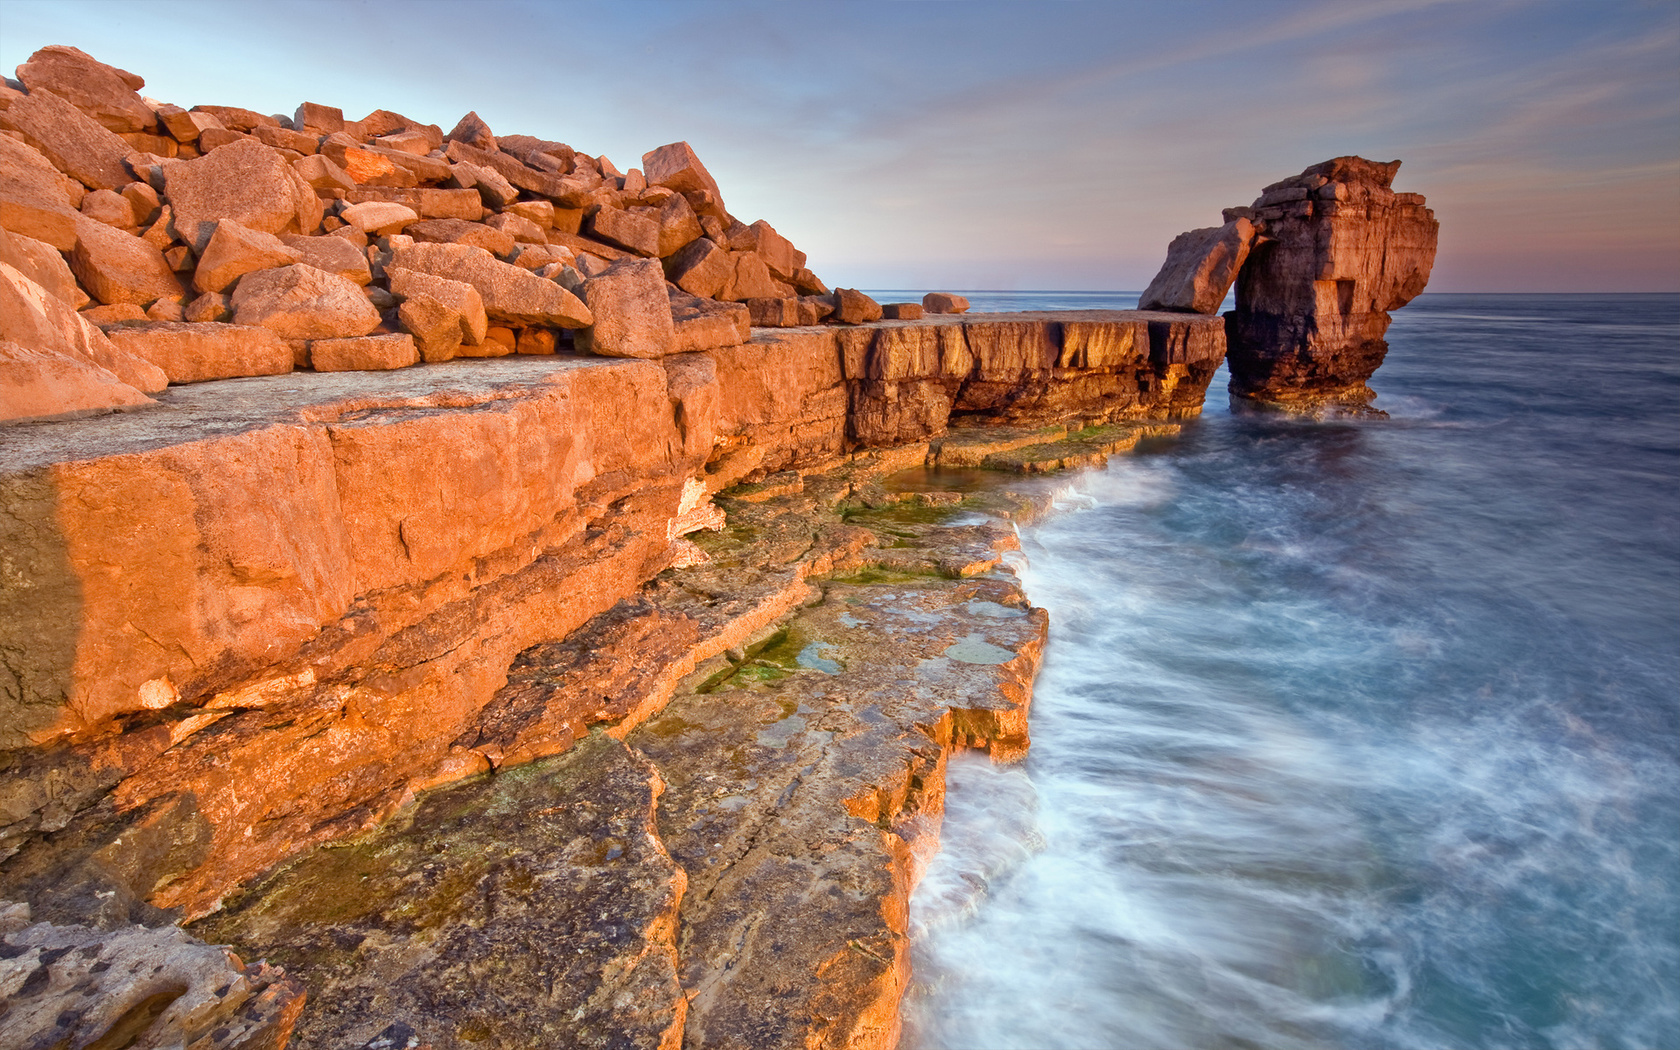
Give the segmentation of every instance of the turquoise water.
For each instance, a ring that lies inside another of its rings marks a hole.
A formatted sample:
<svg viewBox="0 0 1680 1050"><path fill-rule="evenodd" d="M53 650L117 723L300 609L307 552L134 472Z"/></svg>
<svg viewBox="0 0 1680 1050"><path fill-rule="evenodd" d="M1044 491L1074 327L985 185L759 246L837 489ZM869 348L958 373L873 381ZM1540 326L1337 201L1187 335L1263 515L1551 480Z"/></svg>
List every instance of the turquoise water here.
<svg viewBox="0 0 1680 1050"><path fill-rule="evenodd" d="M1389 420L1312 420L1231 412L1220 373L1203 417L1178 438L1068 481L1060 514L1023 532L1025 586L1052 615L1052 639L1036 690L1032 753L1018 768L953 763L945 845L913 901L916 974L904 1047L1397 1047L1669 1047L1680 1045L1680 336L1680 296L1425 296L1395 316L1388 361L1372 383ZM1065 308L1090 297L1049 295L1016 309Z"/></svg>

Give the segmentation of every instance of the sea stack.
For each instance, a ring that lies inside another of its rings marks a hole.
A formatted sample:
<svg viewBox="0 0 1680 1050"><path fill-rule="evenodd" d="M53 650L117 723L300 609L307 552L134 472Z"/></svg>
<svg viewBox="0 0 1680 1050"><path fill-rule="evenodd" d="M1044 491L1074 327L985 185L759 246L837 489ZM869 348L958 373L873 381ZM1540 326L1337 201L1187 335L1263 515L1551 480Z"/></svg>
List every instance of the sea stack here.
<svg viewBox="0 0 1680 1050"><path fill-rule="evenodd" d="M1426 287L1435 255L1439 225L1421 194L1394 192L1390 187L1401 162L1376 163L1351 155L1311 166L1299 175L1268 186L1250 208L1227 210L1226 219L1249 218L1263 232L1237 276L1236 309L1226 315L1232 395L1253 400L1300 407L1332 403L1363 406L1375 396L1366 383L1386 356L1389 312L1405 305Z"/></svg>

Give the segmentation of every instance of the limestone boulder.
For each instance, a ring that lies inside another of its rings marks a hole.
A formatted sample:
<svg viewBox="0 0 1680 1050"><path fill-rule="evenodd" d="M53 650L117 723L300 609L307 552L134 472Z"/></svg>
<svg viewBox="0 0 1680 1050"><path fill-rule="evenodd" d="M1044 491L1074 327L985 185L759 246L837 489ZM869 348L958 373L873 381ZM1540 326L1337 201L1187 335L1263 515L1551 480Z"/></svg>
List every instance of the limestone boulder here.
<svg viewBox="0 0 1680 1050"><path fill-rule="evenodd" d="M777 298L754 298L746 301L751 320L751 324L756 327L792 327L802 324L798 300Z"/></svg>
<svg viewBox="0 0 1680 1050"><path fill-rule="evenodd" d="M301 254L273 235L249 229L230 219L220 220L194 270L193 285L198 292L224 292L244 274L303 261Z"/></svg>
<svg viewBox="0 0 1680 1050"><path fill-rule="evenodd" d="M100 330L64 303L10 265L0 262L0 338L31 349L51 351L107 370L123 382L145 393L162 390L168 383L166 374L149 362L114 346Z"/></svg>
<svg viewBox="0 0 1680 1050"><path fill-rule="evenodd" d="M249 133L262 126L277 127L281 125L276 117L240 107L221 105L197 105L190 112L208 114L216 118L222 127L240 133Z"/></svg>
<svg viewBox="0 0 1680 1050"><path fill-rule="evenodd" d="M17 77L32 93L45 90L58 95L112 132L142 132L155 123L155 114L137 93L145 82L140 76L99 62L77 48L61 45L50 45L37 51L16 70Z"/></svg>
<svg viewBox="0 0 1680 1050"><path fill-rule="evenodd" d="M347 191L354 188L358 185L344 169L329 158L316 154L294 159L292 165L295 172L315 191Z"/></svg>
<svg viewBox="0 0 1680 1050"><path fill-rule="evenodd" d="M410 207L394 202L370 201L350 205L339 212L339 218L365 235L384 236L403 231L407 227L420 221L420 216Z"/></svg>
<svg viewBox="0 0 1680 1050"><path fill-rule="evenodd" d="M750 226L757 233L755 250L762 259L773 276L780 280L791 282L795 274L804 266L806 259L786 238L782 236L766 221L758 220Z"/></svg>
<svg viewBox="0 0 1680 1050"><path fill-rule="evenodd" d="M477 222L471 222L458 219L429 219L418 222L407 228L406 233L418 242L468 245L483 249L496 257L506 257L514 251L516 241L511 233Z"/></svg>
<svg viewBox="0 0 1680 1050"><path fill-rule="evenodd" d="M89 296L81 289L73 273L60 252L47 243L19 234L11 233L0 225L0 261L9 264L49 293L74 309L79 309L91 302Z"/></svg>
<svg viewBox="0 0 1680 1050"><path fill-rule="evenodd" d="M83 199L80 211L83 216L110 226L132 232L138 227L133 206L127 198L113 190L100 189L90 192Z"/></svg>
<svg viewBox="0 0 1680 1050"><path fill-rule="evenodd" d="M685 197L679 194L674 194L660 206L657 214L658 238L656 253L662 259L667 258L704 236L698 217Z"/></svg>
<svg viewBox="0 0 1680 1050"><path fill-rule="evenodd" d="M969 302L965 297L951 293L939 292L930 292L924 295L922 303L924 310L931 314L959 314L967 312L969 308Z"/></svg>
<svg viewBox="0 0 1680 1050"><path fill-rule="evenodd" d="M140 237L82 217L76 221L77 242L70 254L69 263L80 283L96 300L104 304L131 303L143 306L165 297L179 296L183 289L173 270L156 247Z"/></svg>
<svg viewBox="0 0 1680 1050"><path fill-rule="evenodd" d="M755 252L729 252L733 266L732 272L715 297L727 301L743 302L756 298L792 298L795 294L792 287L775 279L762 258Z"/></svg>
<svg viewBox="0 0 1680 1050"><path fill-rule="evenodd" d="M488 329L488 318L482 297L471 283L439 277L432 274L391 266L387 270L387 278L392 294L404 299L423 297L434 299L452 312L458 319L460 338L456 344L478 345L485 339Z"/></svg>
<svg viewBox="0 0 1680 1050"><path fill-rule="evenodd" d="M0 135L0 227L44 242L61 251L74 247L77 208L85 192L81 184L58 171L40 151L7 135Z"/></svg>
<svg viewBox="0 0 1680 1050"><path fill-rule="evenodd" d="M640 256L655 256L659 254L660 242L660 224L652 219L622 209L602 207L588 220L585 227L588 235Z"/></svg>
<svg viewBox="0 0 1680 1050"><path fill-rule="evenodd" d="M294 112L292 120L294 128L312 130L326 135L345 130L345 121L342 109L311 102L305 102L300 104Z"/></svg>
<svg viewBox="0 0 1680 1050"><path fill-rule="evenodd" d="M117 189L132 180L124 159L133 151L130 144L52 92L43 90L13 99L9 107L0 111L0 130L19 132L24 142L38 150L61 172L72 177L89 189Z"/></svg>
<svg viewBox="0 0 1680 1050"><path fill-rule="evenodd" d="M486 123L473 111L469 111L457 123L447 136L450 141L458 142L487 151L496 151L498 147L497 140Z"/></svg>
<svg viewBox="0 0 1680 1050"><path fill-rule="evenodd" d="M708 238L701 238L692 242L666 260L665 265L668 279L689 294L707 298L717 298L727 282L732 278L735 264L730 254Z"/></svg>
<svg viewBox="0 0 1680 1050"><path fill-rule="evenodd" d="M154 404L153 400L120 380L106 369L51 350L28 348L7 340L0 340L0 423L102 413Z"/></svg>
<svg viewBox="0 0 1680 1050"><path fill-rule="evenodd" d="M232 315L231 296L224 293L205 293L189 302L183 309L183 320L195 322L218 322L231 320Z"/></svg>
<svg viewBox="0 0 1680 1050"><path fill-rule="evenodd" d="M1256 235L1255 226L1246 218L1238 217L1221 226L1193 230L1177 236L1169 246L1166 262L1140 298L1139 309L1162 310L1208 314L1217 313L1248 255Z"/></svg>
<svg viewBox="0 0 1680 1050"><path fill-rule="evenodd" d="M332 236L307 236L287 233L279 238L283 245L298 255L296 260L352 281L362 287L372 283L371 269L366 254L347 238Z"/></svg>
<svg viewBox="0 0 1680 1050"><path fill-rule="evenodd" d="M657 259L639 259L614 262L606 271L586 281L582 287L583 298L593 316L594 324L578 334L578 347L583 350L608 357L660 358L672 353L674 331L673 322L663 271Z"/></svg>
<svg viewBox="0 0 1680 1050"><path fill-rule="evenodd" d="M293 370L293 353L284 341L268 328L221 323L194 323L175 321L126 322L112 327L105 333L114 345L147 360L164 370L171 383L189 383L237 377L282 374Z"/></svg>
<svg viewBox="0 0 1680 1050"><path fill-rule="evenodd" d="M591 309L559 285L513 265L502 262L482 248L461 244L418 243L398 249L389 265L469 284L478 291L489 319L517 325L535 325L558 328L583 328L594 323Z"/></svg>
<svg viewBox="0 0 1680 1050"><path fill-rule="evenodd" d="M681 193L706 192L722 208L722 195L717 184L685 140L663 146L642 155L642 171L649 185L666 186Z"/></svg>
<svg viewBox="0 0 1680 1050"><path fill-rule="evenodd" d="M487 227L509 235L519 244L547 245L547 238L543 228L529 219L517 214L503 213L487 217L484 223Z"/></svg>
<svg viewBox="0 0 1680 1050"><path fill-rule="evenodd" d="M287 340L307 340L357 337L371 333L380 323L380 314L355 283L305 264L297 264L251 273L241 279L232 297L235 324L260 326Z"/></svg>
<svg viewBox="0 0 1680 1050"><path fill-rule="evenodd" d="M879 320L883 317L880 305L870 297L854 289L839 288L834 291L835 311L831 319L845 324L861 324Z"/></svg>
<svg viewBox="0 0 1680 1050"><path fill-rule="evenodd" d="M413 337L416 348L422 360L431 363L451 360L455 357L463 341L465 322L461 312L425 293L417 293L406 298L400 305L398 314L400 323Z"/></svg>
<svg viewBox="0 0 1680 1050"><path fill-rule="evenodd" d="M277 235L288 232L311 233L320 224L321 206L310 185L297 174L280 153L253 140L230 144L200 158L169 163L163 166L164 193L172 208L176 238L200 253L220 220L229 218L249 229Z"/></svg>
<svg viewBox="0 0 1680 1050"><path fill-rule="evenodd" d="M310 362L315 371L380 371L407 367L420 361L414 338L407 333L385 334L353 338L319 339L310 343Z"/></svg>
<svg viewBox="0 0 1680 1050"><path fill-rule="evenodd" d="M882 319L903 320L915 320L920 319L924 316L925 310L921 304L915 303L891 303L882 305Z"/></svg>

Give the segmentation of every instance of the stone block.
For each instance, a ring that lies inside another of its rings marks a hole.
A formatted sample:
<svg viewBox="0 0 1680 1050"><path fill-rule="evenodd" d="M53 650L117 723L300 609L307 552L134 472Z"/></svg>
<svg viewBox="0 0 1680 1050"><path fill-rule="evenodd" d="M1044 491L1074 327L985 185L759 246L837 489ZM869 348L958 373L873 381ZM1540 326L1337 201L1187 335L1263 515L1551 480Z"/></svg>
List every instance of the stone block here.
<svg viewBox="0 0 1680 1050"><path fill-rule="evenodd" d="M731 280L734 270L734 261L728 253L708 238L701 238L689 244L666 260L665 267L668 279L689 294L705 298L717 298L727 282Z"/></svg>
<svg viewBox="0 0 1680 1050"><path fill-rule="evenodd" d="M641 168L649 185L668 187L679 192L703 191L710 194L721 205L722 196L717 184L686 141L681 141L660 147L643 155Z"/></svg>
<svg viewBox="0 0 1680 1050"><path fill-rule="evenodd" d="M1171 242L1165 263L1140 298L1139 309L1162 310L1212 314L1217 313L1247 256L1256 236L1255 228L1247 218L1238 217L1221 226L1193 230L1180 235Z"/></svg>
<svg viewBox="0 0 1680 1050"><path fill-rule="evenodd" d="M341 210L339 216L347 223L363 233L376 236L385 236L400 232L421 221L419 215L407 205L390 202L370 202L353 204Z"/></svg>
<svg viewBox="0 0 1680 1050"><path fill-rule="evenodd" d="M149 361L163 370L171 383L188 383L237 377L282 374L293 370L292 349L277 335L267 328L212 322L150 321L125 323L112 327L106 334L114 345Z"/></svg>
<svg viewBox="0 0 1680 1050"><path fill-rule="evenodd" d="M116 189L128 183L131 177L124 159L133 151L127 142L49 90L11 99L9 107L0 110L0 130L17 131L26 143L38 150L59 171L74 178L89 189Z"/></svg>
<svg viewBox="0 0 1680 1050"><path fill-rule="evenodd" d="M140 76L99 62L77 48L62 45L50 45L37 51L16 69L17 77L31 92L51 91L112 132L141 132L153 125L155 113L136 92L146 83Z"/></svg>
<svg viewBox="0 0 1680 1050"><path fill-rule="evenodd" d="M0 225L0 261L9 264L48 293L73 309L79 309L90 303L90 297L81 288L62 254L47 243L19 234L11 233Z"/></svg>
<svg viewBox="0 0 1680 1050"><path fill-rule="evenodd" d="M931 292L924 295L922 304L926 313L935 314L958 314L965 313L969 308L969 303L966 297L944 292Z"/></svg>
<svg viewBox="0 0 1680 1050"><path fill-rule="evenodd" d="M399 308L399 321L406 330L413 335L416 347L422 359L428 363L452 360L462 344L465 326L462 314L439 300L423 293L416 293L405 299Z"/></svg>
<svg viewBox="0 0 1680 1050"><path fill-rule="evenodd" d="M435 299L454 312L458 318L462 343L475 346L487 336L488 320L482 297L472 284L393 266L387 268L387 277L392 294L407 298L423 296Z"/></svg>
<svg viewBox="0 0 1680 1050"><path fill-rule="evenodd" d="M453 219L427 219L414 224L404 231L418 242L467 245L483 249L496 257L505 257L513 253L516 241L512 234L482 223Z"/></svg>
<svg viewBox="0 0 1680 1050"><path fill-rule="evenodd" d="M640 256L657 256L659 252L661 227L657 222L622 209L603 207L586 222L586 230L590 236Z"/></svg>
<svg viewBox="0 0 1680 1050"><path fill-rule="evenodd" d="M275 268L302 261L301 255L273 235L247 229L231 219L224 219L219 222L196 266L192 284L198 292L224 292L245 274L259 270Z"/></svg>
<svg viewBox="0 0 1680 1050"><path fill-rule="evenodd" d="M167 386L167 375L151 363L115 347L94 324L10 265L0 262L0 338L31 349L47 350L109 370L121 381L145 393L155 392ZM133 304L125 304L138 316L144 316Z"/></svg>
<svg viewBox="0 0 1680 1050"><path fill-rule="evenodd" d="M182 242L201 252L219 220L226 218L263 233L312 232L320 223L321 207L312 187L274 150L252 140L229 145L195 160L173 162L163 167L164 191L172 209L175 235Z"/></svg>
<svg viewBox="0 0 1680 1050"><path fill-rule="evenodd" d="M560 328L580 328L594 323L590 309L559 285L512 265L500 261L483 249L464 244L416 243L395 253L391 265L471 284L479 292L490 320L519 325L537 325Z"/></svg>
<svg viewBox="0 0 1680 1050"><path fill-rule="evenodd" d="M265 327L286 340L308 340L358 337L372 332L380 323L380 314L353 282L304 264L293 265L250 273L241 279L232 297L235 323Z"/></svg>
<svg viewBox="0 0 1680 1050"><path fill-rule="evenodd" d="M834 292L835 311L831 319L842 323L859 324L880 320L882 316L881 306L867 295L854 289L837 288Z"/></svg>
<svg viewBox="0 0 1680 1050"><path fill-rule="evenodd" d="M658 358L671 354L674 330L663 271L657 259L621 260L583 284L583 298L593 316L593 325L578 335L577 340L580 350L610 357Z"/></svg>
<svg viewBox="0 0 1680 1050"><path fill-rule="evenodd" d="M311 368L318 372L394 370L416 364L421 360L413 337L406 333L346 338L318 339L309 342Z"/></svg>
<svg viewBox="0 0 1680 1050"><path fill-rule="evenodd" d="M82 286L100 303L132 303L144 306L160 298L181 295L182 287L173 270L157 248L140 237L85 218L77 219L77 242L70 254L70 266Z"/></svg>
<svg viewBox="0 0 1680 1050"><path fill-rule="evenodd" d="M754 298L746 301L752 325L758 327L793 327L802 324L798 299L768 298Z"/></svg>
<svg viewBox="0 0 1680 1050"><path fill-rule="evenodd" d="M293 127L299 129L311 129L326 135L344 130L345 124L342 109L309 102L299 104L293 115Z"/></svg>
<svg viewBox="0 0 1680 1050"><path fill-rule="evenodd" d="M881 305L883 319L898 320L914 320L921 319L924 315L924 307L918 303L893 303Z"/></svg>
<svg viewBox="0 0 1680 1050"><path fill-rule="evenodd" d="M79 183L58 171L40 151L7 135L0 135L0 227L51 245L62 252L74 247L77 209L86 191Z"/></svg>
<svg viewBox="0 0 1680 1050"><path fill-rule="evenodd" d="M25 347L8 340L0 340L0 423L95 414L150 405L156 402L103 368L51 350Z"/></svg>

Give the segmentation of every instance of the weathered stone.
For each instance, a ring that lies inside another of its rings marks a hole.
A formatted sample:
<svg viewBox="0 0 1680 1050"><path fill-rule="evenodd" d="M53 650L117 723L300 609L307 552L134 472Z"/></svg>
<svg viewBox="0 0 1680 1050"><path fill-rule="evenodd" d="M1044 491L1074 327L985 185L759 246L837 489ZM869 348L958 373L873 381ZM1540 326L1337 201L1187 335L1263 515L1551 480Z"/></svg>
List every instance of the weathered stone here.
<svg viewBox="0 0 1680 1050"><path fill-rule="evenodd" d="M545 201L516 201L507 206L506 211L511 214L520 216L545 229L554 227L556 210L552 202Z"/></svg>
<svg viewBox="0 0 1680 1050"><path fill-rule="evenodd" d="M88 193L83 199L80 211L84 217L109 226L131 232L137 229L137 224L132 206L126 198L112 190L101 189Z"/></svg>
<svg viewBox="0 0 1680 1050"><path fill-rule="evenodd" d="M517 348L517 333L513 328L501 325L492 325L487 331L485 340L481 343L473 346L463 346L458 352L458 356L489 358L508 356L514 354Z"/></svg>
<svg viewBox="0 0 1680 1050"><path fill-rule="evenodd" d="M228 950L203 943L177 928L129 927L107 931L76 925L28 924L28 908L23 908L22 919L0 933L0 949L7 961L6 1033L8 1045L22 1047L182 1046L188 1038L204 1050L282 1050L307 999L303 984L263 961L247 966Z"/></svg>
<svg viewBox="0 0 1680 1050"><path fill-rule="evenodd" d="M61 251L74 248L76 209L85 193L81 185L60 172L36 149L7 135L0 135L0 227L46 243Z"/></svg>
<svg viewBox="0 0 1680 1050"><path fill-rule="evenodd" d="M250 230L229 218L217 223L213 234L198 260L192 283L200 293L225 291L242 276L251 272L283 266L303 260L301 254L271 234Z"/></svg>
<svg viewBox="0 0 1680 1050"><path fill-rule="evenodd" d="M620 209L603 207L586 224L587 233L591 236L641 256L654 256L659 255L661 226L649 218Z"/></svg>
<svg viewBox="0 0 1680 1050"><path fill-rule="evenodd" d="M802 323L798 300L777 298L756 298L747 300L752 325L764 327L788 327L797 326Z"/></svg>
<svg viewBox="0 0 1680 1050"><path fill-rule="evenodd" d="M931 292L924 295L922 304L926 312L932 314L959 314L967 312L969 308L969 303L966 297L950 293L938 292Z"/></svg>
<svg viewBox="0 0 1680 1050"><path fill-rule="evenodd" d="M454 219L428 219L413 224L404 231L418 242L465 245L483 249L496 257L506 257L514 251L516 240L509 232L480 223Z"/></svg>
<svg viewBox="0 0 1680 1050"><path fill-rule="evenodd" d="M82 217L77 220L77 242L68 261L82 286L99 302L149 304L161 297L181 295L182 288L179 281L159 250L142 238Z"/></svg>
<svg viewBox="0 0 1680 1050"><path fill-rule="evenodd" d="M455 313L459 322L461 341L471 346L483 342L488 329L488 319L483 300L478 291L471 283L441 277L392 265L386 270L391 293L405 298L423 296L436 300Z"/></svg>
<svg viewBox="0 0 1680 1050"><path fill-rule="evenodd" d="M0 423L93 414L153 404L152 400L105 369L51 350L28 348L7 340L0 340Z"/></svg>
<svg viewBox="0 0 1680 1050"><path fill-rule="evenodd" d="M482 119L472 110L463 116L449 133L447 137L451 142L460 142L466 145L487 151L495 151L499 148L496 139Z"/></svg>
<svg viewBox="0 0 1680 1050"><path fill-rule="evenodd" d="M345 130L345 123L342 109L305 101L299 105L293 114L293 127L300 129L312 129L326 135Z"/></svg>
<svg viewBox="0 0 1680 1050"><path fill-rule="evenodd" d="M792 298L794 294L792 287L774 279L761 257L755 252L733 252L729 253L733 263L732 273L715 296L721 300L743 302L756 298Z"/></svg>
<svg viewBox="0 0 1680 1050"><path fill-rule="evenodd" d="M1140 298L1139 308L1145 310L1167 310L1211 314L1217 313L1249 252L1255 237L1254 225L1245 218L1236 218L1223 226L1193 230L1180 235L1171 242L1165 263Z"/></svg>
<svg viewBox="0 0 1680 1050"><path fill-rule="evenodd" d="M659 225L658 241L656 254L661 258L668 258L704 235L698 219L685 197L673 193L659 208L657 220Z"/></svg>
<svg viewBox="0 0 1680 1050"><path fill-rule="evenodd" d="M332 236L308 236L287 233L278 239L299 256L296 260L364 286L371 284L372 276L366 255L347 238Z"/></svg>
<svg viewBox="0 0 1680 1050"><path fill-rule="evenodd" d="M446 189L360 186L347 193L345 199L353 203L369 201L390 201L406 205L416 211L423 219L450 218L477 221L485 214L478 191L468 189Z"/></svg>
<svg viewBox="0 0 1680 1050"><path fill-rule="evenodd" d="M515 345L515 352L522 355L542 356L555 354L559 346L559 332L553 329L538 327L527 327L517 331Z"/></svg>
<svg viewBox="0 0 1680 1050"><path fill-rule="evenodd" d="M47 90L14 99L8 108L0 110L0 129L19 132L27 144L38 150L60 171L74 178L90 189L115 189L130 181L130 173L123 160L133 151L129 144L60 97Z"/></svg>
<svg viewBox="0 0 1680 1050"><path fill-rule="evenodd" d="M49 244L24 235L8 232L4 226L0 226L0 262L7 263L72 309L79 309L88 304L90 298L80 287L73 273L61 254Z"/></svg>
<svg viewBox="0 0 1680 1050"><path fill-rule="evenodd" d="M672 349L673 354L739 345L751 337L751 320L749 308L745 304L720 302L712 299L694 296L668 287L674 330Z"/></svg>
<svg viewBox="0 0 1680 1050"><path fill-rule="evenodd" d="M488 216L483 225L511 235L517 243L528 244L547 245L547 234L541 226L518 214L507 213Z"/></svg>
<svg viewBox="0 0 1680 1050"><path fill-rule="evenodd" d="M219 105L201 105L192 107L191 112L213 115L225 128L240 133L248 133L259 127L280 127L280 122L274 116L239 107Z"/></svg>
<svg viewBox="0 0 1680 1050"><path fill-rule="evenodd" d="M283 374L293 369L293 352L278 335L266 328L233 324L157 321L116 325L105 334L119 348L150 361L164 371L172 383L188 383L247 376Z"/></svg>
<svg viewBox="0 0 1680 1050"><path fill-rule="evenodd" d="M1420 195L1392 192L1391 184L1400 162L1376 163L1356 157L1341 157L1309 167L1300 175L1268 187L1253 207L1266 238L1252 249L1238 277L1236 308L1228 319L1232 394L1287 405L1308 405L1329 402L1363 405L1374 396L1366 383L1386 355L1389 312L1405 305L1426 286L1435 254L1439 226Z"/></svg>
<svg viewBox="0 0 1680 1050"><path fill-rule="evenodd" d="M803 324L815 324L824 321L834 314L835 305L832 293L825 292L821 294L801 296L799 300Z"/></svg>
<svg viewBox="0 0 1680 1050"><path fill-rule="evenodd" d="M412 129L424 133L432 149L438 149L443 143L443 132L438 126L425 124L401 114L382 109L373 111L356 123L354 129L347 122L345 131L354 130L358 135L367 138L376 137Z"/></svg>
<svg viewBox="0 0 1680 1050"><path fill-rule="evenodd" d="M428 294L418 293L409 296L401 303L398 314L400 323L414 338L416 348L421 358L428 363L447 361L453 359L462 343L464 332L464 320L461 313Z"/></svg>
<svg viewBox="0 0 1680 1050"><path fill-rule="evenodd" d="M205 154L238 143L246 143L265 145L252 135L223 128L206 128L201 132L197 145L201 153ZM297 159L280 151L276 151L285 160Z"/></svg>
<svg viewBox="0 0 1680 1050"><path fill-rule="evenodd" d="M498 146L501 151L517 158L531 167L560 174L572 173L576 166L576 152L568 144L522 135L504 135L497 138Z"/></svg>
<svg viewBox="0 0 1680 1050"><path fill-rule="evenodd" d="M923 318L925 310L921 304L913 303L891 303L881 305L883 319L902 320L917 320Z"/></svg>
<svg viewBox="0 0 1680 1050"><path fill-rule="evenodd" d="M304 156L316 154L321 137L278 127L263 126L253 130L252 137L265 144L277 149L288 150Z"/></svg>
<svg viewBox="0 0 1680 1050"><path fill-rule="evenodd" d="M113 132L142 132L153 124L156 115L137 93L145 80L135 74L103 64L76 48L63 45L50 45L37 51L16 70L18 79L32 92L44 90L53 92Z"/></svg>
<svg viewBox="0 0 1680 1050"><path fill-rule="evenodd" d="M578 334L577 343L580 350L611 357L660 358L672 353L673 323L663 272L657 259L617 261L600 275L591 278L583 284L582 297L593 317L593 325Z"/></svg>
<svg viewBox="0 0 1680 1050"><path fill-rule="evenodd" d="M384 236L402 231L420 221L418 214L406 205L389 202L365 202L350 205L338 213L343 220L365 234Z"/></svg>
<svg viewBox="0 0 1680 1050"><path fill-rule="evenodd" d="M276 151L254 141L231 144L201 158L165 165L163 176L177 238L200 253L205 247L218 221L229 218L250 229L266 233L312 232L320 223L320 203L309 186Z"/></svg>
<svg viewBox="0 0 1680 1050"><path fill-rule="evenodd" d="M78 311L82 317L91 323L102 328L125 321L147 319L145 308L133 303L118 303L106 305L97 305Z"/></svg>
<svg viewBox="0 0 1680 1050"><path fill-rule="evenodd" d="M860 324L880 320L882 315L881 307L873 299L861 292L854 289L837 288L833 293L836 309L831 319L845 324Z"/></svg>
<svg viewBox="0 0 1680 1050"><path fill-rule="evenodd" d="M319 194L320 191L349 191L358 185L344 169L327 157L316 154L302 157L292 162L294 171Z"/></svg>
<svg viewBox="0 0 1680 1050"><path fill-rule="evenodd" d="M224 293L206 293L188 303L183 310L183 319L190 322L221 322L230 320L232 316L231 296Z"/></svg>
<svg viewBox="0 0 1680 1050"><path fill-rule="evenodd" d="M722 195L715 181L686 142L676 142L658 148L642 156L642 169L649 184L668 187L679 192L707 192L721 207Z"/></svg>
<svg viewBox="0 0 1680 1050"><path fill-rule="evenodd" d="M145 317L153 321L166 321L177 322L184 321L185 296L179 295L168 297L162 297L156 300L145 309Z"/></svg>
<svg viewBox="0 0 1680 1050"><path fill-rule="evenodd" d="M425 157L432 148L428 136L415 128L407 128L401 131L377 137L373 141L373 145L418 157Z"/></svg>
<svg viewBox="0 0 1680 1050"><path fill-rule="evenodd" d="M141 226L149 226L160 216L162 201L155 189L145 182L134 182L123 187L121 193L132 209L134 224Z"/></svg>
<svg viewBox="0 0 1680 1050"><path fill-rule="evenodd" d="M159 121L173 138L183 144L196 144L207 129L226 130L220 120L211 113L184 110L177 106L165 104L158 107L156 113Z"/></svg>
<svg viewBox="0 0 1680 1050"><path fill-rule="evenodd" d="M804 266L805 258L787 239L783 237L766 221L759 220L750 225L757 231L755 251L760 255L773 276L780 280L791 282L796 273Z"/></svg>
<svg viewBox="0 0 1680 1050"><path fill-rule="evenodd" d="M310 363L316 372L391 370L410 366L420 361L414 338L405 332L385 335L374 335L351 338L317 339L310 342Z"/></svg>
<svg viewBox="0 0 1680 1050"><path fill-rule="evenodd" d="M372 332L380 322L380 314L353 282L304 264L297 264L248 274L241 279L232 297L235 324L261 326L288 340L305 340L358 337Z"/></svg>
<svg viewBox="0 0 1680 1050"><path fill-rule="evenodd" d="M121 381L145 393L161 390L168 384L164 372L148 362L114 346L100 330L70 307L8 264L0 263L0 338L31 349L52 351L109 371Z"/></svg>
<svg viewBox="0 0 1680 1050"><path fill-rule="evenodd" d="M540 271L553 264L569 265L575 262L576 254L567 247L544 244L520 244L518 253L511 261L516 265L526 270Z"/></svg>
<svg viewBox="0 0 1680 1050"><path fill-rule="evenodd" d="M538 325L560 328L579 328L594 324L591 310L559 285L497 259L484 249L462 244L418 243L396 251L391 265L470 284L478 291L489 318L521 325Z"/></svg>

